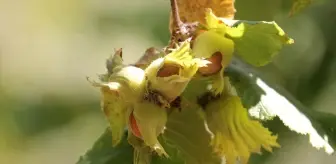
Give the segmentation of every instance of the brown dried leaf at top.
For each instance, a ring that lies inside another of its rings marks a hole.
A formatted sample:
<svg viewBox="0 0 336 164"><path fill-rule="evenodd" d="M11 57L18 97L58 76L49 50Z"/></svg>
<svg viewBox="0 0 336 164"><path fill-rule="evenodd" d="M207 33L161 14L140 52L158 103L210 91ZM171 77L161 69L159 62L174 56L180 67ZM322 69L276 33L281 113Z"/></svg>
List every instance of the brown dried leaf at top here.
<svg viewBox="0 0 336 164"><path fill-rule="evenodd" d="M229 19L233 19L236 11L234 4L235 0L176 0L177 2L179 13L180 18L182 22L186 23L190 23L195 22L197 21L201 23L205 23L205 9L207 8L211 8L213 12L216 16L225 18ZM173 19L172 14L170 14L170 31L173 27Z"/></svg>

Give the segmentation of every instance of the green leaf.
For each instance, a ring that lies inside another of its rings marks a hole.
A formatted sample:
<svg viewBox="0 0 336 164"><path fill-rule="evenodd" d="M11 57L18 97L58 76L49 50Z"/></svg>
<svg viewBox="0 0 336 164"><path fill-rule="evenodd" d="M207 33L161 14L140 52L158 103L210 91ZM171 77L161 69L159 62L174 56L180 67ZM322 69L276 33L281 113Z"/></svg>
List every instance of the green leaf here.
<svg viewBox="0 0 336 164"><path fill-rule="evenodd" d="M114 163L121 164L133 164L133 147L128 143L127 138L127 133L125 130L125 134L120 143L120 144L115 147L112 147L111 132L108 128L97 140L94 144L92 148L82 156L80 158L76 164L110 164ZM170 159L160 157L155 155L153 156L151 164L184 164L184 160L179 156L177 152L178 152L176 148L170 146L168 141L163 141L165 140L162 136L158 138L163 144L163 146L167 152L170 156Z"/></svg>
<svg viewBox="0 0 336 164"><path fill-rule="evenodd" d="M127 164L132 164L133 160L133 150L132 145L128 144L126 135L125 134L120 143L120 144L115 147L112 147L112 139L111 132L108 128L98 139L94 144L92 148L87 152L86 152L84 156L80 157L79 162L78 160L77 164L106 164L110 163Z"/></svg>
<svg viewBox="0 0 336 164"><path fill-rule="evenodd" d="M292 130L300 134L308 135L311 145L318 149L322 148L329 154L334 153L335 144L333 144L336 139L335 135L336 123L336 116L331 114L324 114L320 112L306 109L305 107L282 88L265 80L260 74L251 67L244 63L237 60L235 60L226 71L226 75L233 77L232 83L237 89L238 94L242 97L257 97L259 100L247 103L249 110L249 113L254 117L261 120L270 119L276 116L280 118L284 124ZM239 81L250 81L244 85ZM250 89L252 89L256 91L244 92Z"/></svg>
<svg viewBox="0 0 336 164"><path fill-rule="evenodd" d="M235 44L235 53L245 61L250 64L256 66L262 66L268 64L272 60L275 55L277 55L282 48L286 44L292 44L294 41L286 35L284 31L274 22L266 22L262 21L258 22L248 21L239 21L232 26L232 27L227 29L226 33L227 37L233 40Z"/></svg>
<svg viewBox="0 0 336 164"><path fill-rule="evenodd" d="M320 112L315 112L314 115L312 115L316 121L320 123L320 126L318 126L324 130L324 134L329 138L329 141L334 148L336 147L336 116L332 114L328 113Z"/></svg>
<svg viewBox="0 0 336 164"><path fill-rule="evenodd" d="M190 84L190 88L184 93L188 94L182 101L186 103L183 108L181 112L176 111L170 115L168 121L166 130L164 136L174 147L178 148L180 156L184 159L186 164L220 164L221 160L217 157L213 153L212 149L210 145L210 136L206 129L204 125L204 121L198 113L200 109L195 104L189 102L196 102L192 100L187 96L194 97L199 93L193 92L189 89L195 90L195 86L196 87L200 88L199 83ZM196 94L193 96L191 94Z"/></svg>

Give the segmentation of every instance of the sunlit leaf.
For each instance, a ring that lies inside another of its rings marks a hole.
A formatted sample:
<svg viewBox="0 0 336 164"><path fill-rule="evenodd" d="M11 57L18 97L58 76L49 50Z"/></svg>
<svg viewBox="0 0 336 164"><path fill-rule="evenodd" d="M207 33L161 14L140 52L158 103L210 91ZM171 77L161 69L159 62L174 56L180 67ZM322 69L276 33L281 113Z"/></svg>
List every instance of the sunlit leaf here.
<svg viewBox="0 0 336 164"><path fill-rule="evenodd" d="M288 37L282 29L274 22L265 22L263 21L259 22L243 21L239 21L231 28L227 28L227 36L233 40L235 45L235 51L238 56L242 58L246 62L255 66L262 66L267 64L271 61L274 56L278 54L285 44L291 44L295 41Z"/></svg>
<svg viewBox="0 0 336 164"><path fill-rule="evenodd" d="M324 133L325 137L328 137L329 142L332 146L334 149L336 146L336 116L333 114L321 112L316 112L311 114L314 118L319 124L320 125L319 128L323 129L323 132L320 133Z"/></svg>
<svg viewBox="0 0 336 164"><path fill-rule="evenodd" d="M336 128L335 123L331 124L323 123L324 117L318 117L321 115L316 112L307 109L282 88L265 80L251 67L236 60L236 62L232 64L228 71L226 72L229 77L236 77L236 82L243 81L249 81L247 85L242 85L239 83L232 83L237 86L238 92L242 97L248 97L247 93L243 91L246 89L251 88L255 89L255 92L248 92L251 93L250 97L258 97L258 101L252 103L248 103L249 107L249 111L252 116L258 119L264 120L265 119L270 119L276 116L280 118L284 124L291 130L301 134L309 136L309 140L313 147L318 149L322 148L329 154L333 153L334 149L329 141L332 140L336 140L333 136L335 134L332 129ZM331 117L336 120L336 116L332 115L329 115L329 122Z"/></svg>

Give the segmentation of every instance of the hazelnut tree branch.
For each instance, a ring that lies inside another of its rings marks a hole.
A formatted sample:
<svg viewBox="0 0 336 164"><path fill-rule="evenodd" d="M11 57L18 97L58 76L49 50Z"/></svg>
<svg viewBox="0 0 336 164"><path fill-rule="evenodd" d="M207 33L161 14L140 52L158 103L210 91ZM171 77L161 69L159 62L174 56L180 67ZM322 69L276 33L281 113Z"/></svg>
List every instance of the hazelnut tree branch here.
<svg viewBox="0 0 336 164"><path fill-rule="evenodd" d="M175 27L173 28L179 28L181 27L183 23L180 18L179 13L177 2L177 0L170 0L171 9L173 18L173 24Z"/></svg>
<svg viewBox="0 0 336 164"><path fill-rule="evenodd" d="M170 1L172 16L173 21L172 19L173 24L171 38L166 50L170 48L174 48L175 44L176 44L193 36L199 23L198 22L188 23L182 22L182 20L180 18L179 11L177 3L177 0L170 0Z"/></svg>

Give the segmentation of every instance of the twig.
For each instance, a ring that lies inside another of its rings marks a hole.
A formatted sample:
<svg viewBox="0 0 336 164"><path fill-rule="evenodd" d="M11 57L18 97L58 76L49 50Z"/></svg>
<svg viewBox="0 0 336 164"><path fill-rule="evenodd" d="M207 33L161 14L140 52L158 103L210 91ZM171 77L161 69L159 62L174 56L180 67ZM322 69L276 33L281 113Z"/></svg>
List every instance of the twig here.
<svg viewBox="0 0 336 164"><path fill-rule="evenodd" d="M183 24L183 23L180 18L179 13L177 2L177 0L170 0L171 8L173 19L173 23L174 29L179 29Z"/></svg>
<svg viewBox="0 0 336 164"><path fill-rule="evenodd" d="M169 50L175 48L175 44L176 46L178 43L183 41L193 36L199 23L198 22L188 23L182 22L180 18L179 11L177 3L177 0L170 0L172 16L173 27L172 28L172 32L169 44L168 45L165 49L165 51L167 54Z"/></svg>

